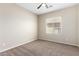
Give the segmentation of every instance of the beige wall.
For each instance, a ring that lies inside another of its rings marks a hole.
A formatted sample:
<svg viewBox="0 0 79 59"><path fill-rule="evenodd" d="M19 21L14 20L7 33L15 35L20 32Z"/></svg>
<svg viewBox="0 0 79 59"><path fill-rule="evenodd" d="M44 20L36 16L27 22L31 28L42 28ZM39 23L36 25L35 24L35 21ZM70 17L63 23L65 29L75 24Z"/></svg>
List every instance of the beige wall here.
<svg viewBox="0 0 79 59"><path fill-rule="evenodd" d="M75 45L77 46L77 42L78 44L79 42L76 41L78 41L77 34L77 14L79 11L77 11L77 6L73 6L73 7L66 8L62 10L60 10L53 12L45 14L39 16L39 39L47 40L57 42L66 44ZM51 18L56 16L61 16L62 17L62 21L63 25L62 32L57 34L58 35L52 34L46 34L46 32L45 23L46 19Z"/></svg>
<svg viewBox="0 0 79 59"><path fill-rule="evenodd" d="M37 16L34 14L20 7L15 4L0 4L0 52L1 52L8 49L18 46L22 44L24 44L28 42L30 42L37 39Z"/></svg>
<svg viewBox="0 0 79 59"><path fill-rule="evenodd" d="M78 18L77 23L77 39L78 37L77 41L77 45L79 46L79 4L77 7L77 20Z"/></svg>

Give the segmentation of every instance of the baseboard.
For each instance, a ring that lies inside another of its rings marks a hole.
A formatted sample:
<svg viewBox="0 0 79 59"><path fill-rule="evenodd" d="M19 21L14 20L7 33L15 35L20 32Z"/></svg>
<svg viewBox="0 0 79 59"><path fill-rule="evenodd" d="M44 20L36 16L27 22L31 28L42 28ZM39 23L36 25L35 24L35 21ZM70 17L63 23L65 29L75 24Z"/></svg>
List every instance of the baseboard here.
<svg viewBox="0 0 79 59"><path fill-rule="evenodd" d="M10 47L6 49L1 50L0 53L6 51L17 47L23 45L31 42L36 40L38 39L33 39L31 40L21 44L19 44L15 46Z"/></svg>
<svg viewBox="0 0 79 59"><path fill-rule="evenodd" d="M74 44L69 44L61 42L58 42L50 40L42 39L38 39L40 40L44 40L57 43L62 44L73 46L79 47L78 45Z"/></svg>

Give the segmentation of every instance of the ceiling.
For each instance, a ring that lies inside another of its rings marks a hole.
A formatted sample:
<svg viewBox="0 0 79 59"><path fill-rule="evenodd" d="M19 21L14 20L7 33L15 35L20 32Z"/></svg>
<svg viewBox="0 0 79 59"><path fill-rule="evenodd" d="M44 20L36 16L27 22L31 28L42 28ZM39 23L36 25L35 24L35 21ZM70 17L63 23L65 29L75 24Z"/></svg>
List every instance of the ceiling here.
<svg viewBox="0 0 79 59"><path fill-rule="evenodd" d="M38 15L46 13L53 11L54 11L65 8L70 7L74 5L76 5L76 3L48 3L46 4L50 6L51 5L54 7L46 8L43 6L39 9L36 8L41 4L39 3L19 3L16 5L18 5L34 13Z"/></svg>

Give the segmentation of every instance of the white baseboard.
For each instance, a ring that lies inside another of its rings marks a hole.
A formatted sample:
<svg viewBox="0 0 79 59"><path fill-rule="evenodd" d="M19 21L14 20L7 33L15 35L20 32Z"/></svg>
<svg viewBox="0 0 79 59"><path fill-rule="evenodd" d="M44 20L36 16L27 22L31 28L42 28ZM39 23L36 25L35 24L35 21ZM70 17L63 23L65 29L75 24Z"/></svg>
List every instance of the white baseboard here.
<svg viewBox="0 0 79 59"><path fill-rule="evenodd" d="M75 44L71 44L62 42L59 42L51 40L46 39L42 39L40 40L45 40L58 43L70 45L79 47L79 45Z"/></svg>
<svg viewBox="0 0 79 59"><path fill-rule="evenodd" d="M33 39L26 42L20 43L19 44L15 46L15 45L6 49L1 50L0 53L11 49L15 48L24 44L29 43L38 39Z"/></svg>

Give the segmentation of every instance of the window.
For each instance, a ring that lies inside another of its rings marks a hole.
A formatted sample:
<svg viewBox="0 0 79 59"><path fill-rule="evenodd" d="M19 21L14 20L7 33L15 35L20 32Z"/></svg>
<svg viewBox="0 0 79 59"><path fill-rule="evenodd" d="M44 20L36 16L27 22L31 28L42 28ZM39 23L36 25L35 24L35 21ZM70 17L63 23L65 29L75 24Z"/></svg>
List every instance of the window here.
<svg viewBox="0 0 79 59"><path fill-rule="evenodd" d="M57 33L61 32L62 26L62 17L60 16L56 17L54 17L52 18L46 19L46 33L53 34L59 34Z"/></svg>

